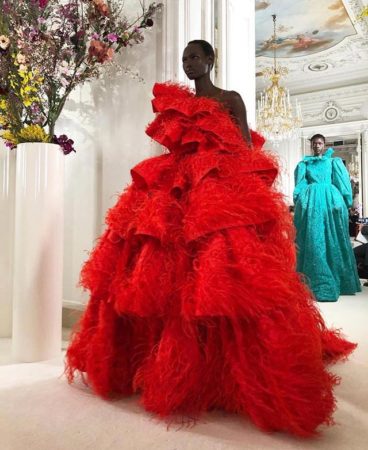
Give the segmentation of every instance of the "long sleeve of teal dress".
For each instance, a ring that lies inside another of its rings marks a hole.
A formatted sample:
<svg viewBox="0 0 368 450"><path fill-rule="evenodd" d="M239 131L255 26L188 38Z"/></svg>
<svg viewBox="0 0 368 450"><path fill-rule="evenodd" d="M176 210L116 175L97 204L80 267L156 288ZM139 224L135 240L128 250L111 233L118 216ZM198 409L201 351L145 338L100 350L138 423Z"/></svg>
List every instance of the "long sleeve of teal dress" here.
<svg viewBox="0 0 368 450"><path fill-rule="evenodd" d="M297 270L303 274L318 301L336 301L341 294L353 294L361 290L348 230L348 208L352 202L352 194L349 176L341 158L332 158L333 150L329 149L322 157L309 156L304 158L298 165L295 171L295 177L294 202L295 206L294 223L296 228L297 260Z"/></svg>
<svg viewBox="0 0 368 450"><path fill-rule="evenodd" d="M332 158L332 182L337 188L340 192L344 200L346 207L349 208L352 206L353 199L352 196L352 191L349 173L348 172L343 162L340 158Z"/></svg>
<svg viewBox="0 0 368 450"><path fill-rule="evenodd" d="M306 164L302 160L297 166L294 173L295 188L294 190L293 195L294 205L298 200L300 195L304 192L308 185L308 183L306 179Z"/></svg>

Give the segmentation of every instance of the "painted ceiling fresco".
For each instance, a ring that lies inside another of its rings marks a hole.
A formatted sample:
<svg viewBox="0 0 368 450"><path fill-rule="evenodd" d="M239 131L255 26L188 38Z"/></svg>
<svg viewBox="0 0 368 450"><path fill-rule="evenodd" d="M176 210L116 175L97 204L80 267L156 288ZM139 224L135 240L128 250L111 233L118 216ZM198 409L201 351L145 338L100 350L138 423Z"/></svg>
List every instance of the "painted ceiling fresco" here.
<svg viewBox="0 0 368 450"><path fill-rule="evenodd" d="M276 48L278 57L294 57L307 55L331 48L350 35L357 34L341 0L256 0L256 56L273 56L273 25L272 14L277 14L277 35Z"/></svg>

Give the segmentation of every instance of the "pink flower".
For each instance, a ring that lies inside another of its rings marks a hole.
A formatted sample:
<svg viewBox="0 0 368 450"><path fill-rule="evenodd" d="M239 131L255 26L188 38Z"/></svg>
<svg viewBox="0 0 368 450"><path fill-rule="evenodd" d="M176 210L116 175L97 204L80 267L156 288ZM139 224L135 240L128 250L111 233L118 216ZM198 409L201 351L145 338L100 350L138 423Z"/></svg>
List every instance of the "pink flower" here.
<svg viewBox="0 0 368 450"><path fill-rule="evenodd" d="M109 47L104 43L100 41L96 40L92 40L90 43L89 50L88 48L89 59L91 59L95 58L99 63L104 63L104 62L112 60L114 54L114 50L110 47Z"/></svg>
<svg viewBox="0 0 368 450"><path fill-rule="evenodd" d="M47 5L49 1L50 0L31 0L31 3L35 4L39 4L37 5L42 9L44 9Z"/></svg>
<svg viewBox="0 0 368 450"><path fill-rule="evenodd" d="M113 42L117 42L118 39L118 35L114 33L109 33L107 36L108 41Z"/></svg>
<svg viewBox="0 0 368 450"><path fill-rule="evenodd" d="M109 9L107 5L105 4L103 0L92 0L96 8L100 13L101 15L108 16L109 14Z"/></svg>
<svg viewBox="0 0 368 450"><path fill-rule="evenodd" d="M114 51L113 48L109 47L106 53L106 61L110 61L112 60L114 55Z"/></svg>

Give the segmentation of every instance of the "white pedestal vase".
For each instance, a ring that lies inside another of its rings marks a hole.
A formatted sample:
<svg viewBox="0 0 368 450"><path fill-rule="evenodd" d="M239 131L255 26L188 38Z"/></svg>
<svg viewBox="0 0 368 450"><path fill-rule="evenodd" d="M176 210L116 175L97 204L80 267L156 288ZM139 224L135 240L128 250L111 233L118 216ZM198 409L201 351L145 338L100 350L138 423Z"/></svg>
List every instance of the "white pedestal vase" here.
<svg viewBox="0 0 368 450"><path fill-rule="evenodd" d="M11 337L12 329L12 260L14 241L14 206L15 184L15 151L6 147L2 140L0 140L0 338L6 338Z"/></svg>
<svg viewBox="0 0 368 450"><path fill-rule="evenodd" d="M29 362L44 360L58 356L61 352L62 316L63 235L63 196L64 156L60 148L56 144L34 143L19 144L17 150L16 177L15 232L13 287L13 357L16 361Z"/></svg>

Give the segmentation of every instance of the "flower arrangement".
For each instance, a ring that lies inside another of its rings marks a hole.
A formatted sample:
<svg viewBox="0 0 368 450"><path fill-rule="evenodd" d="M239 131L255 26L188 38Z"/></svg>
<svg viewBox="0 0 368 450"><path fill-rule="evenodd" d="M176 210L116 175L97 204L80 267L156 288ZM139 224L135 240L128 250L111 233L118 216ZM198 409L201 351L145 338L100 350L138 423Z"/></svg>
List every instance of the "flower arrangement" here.
<svg viewBox="0 0 368 450"><path fill-rule="evenodd" d="M144 42L144 30L153 26L153 17L162 4L151 2L147 8L141 3L141 11L134 20L129 21L124 13L124 3L118 0L0 0L0 118L1 136L5 141L6 145L12 148L22 142L51 142L58 143L66 154L74 150L73 141L63 134L57 138L54 134L55 124L60 115L69 95L76 86L99 77L106 65L112 62L114 55L122 51L127 47Z"/></svg>

